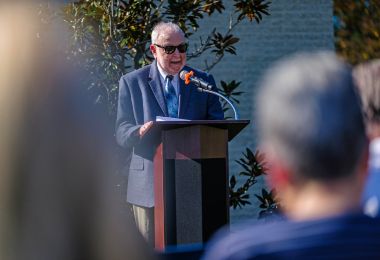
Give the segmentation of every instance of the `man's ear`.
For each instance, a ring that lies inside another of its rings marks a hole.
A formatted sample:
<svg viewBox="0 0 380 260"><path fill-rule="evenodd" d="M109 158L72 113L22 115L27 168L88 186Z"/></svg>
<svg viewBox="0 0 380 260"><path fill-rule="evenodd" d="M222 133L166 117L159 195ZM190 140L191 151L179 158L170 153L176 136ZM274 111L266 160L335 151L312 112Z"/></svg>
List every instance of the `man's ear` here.
<svg viewBox="0 0 380 260"><path fill-rule="evenodd" d="M150 50L155 58L156 58L156 46L153 44L150 45Z"/></svg>
<svg viewBox="0 0 380 260"><path fill-rule="evenodd" d="M291 175L289 169L282 163L278 160L271 158L270 162L268 163L267 180L268 184L271 189L275 188L278 192L279 191L285 188L290 184L291 180Z"/></svg>

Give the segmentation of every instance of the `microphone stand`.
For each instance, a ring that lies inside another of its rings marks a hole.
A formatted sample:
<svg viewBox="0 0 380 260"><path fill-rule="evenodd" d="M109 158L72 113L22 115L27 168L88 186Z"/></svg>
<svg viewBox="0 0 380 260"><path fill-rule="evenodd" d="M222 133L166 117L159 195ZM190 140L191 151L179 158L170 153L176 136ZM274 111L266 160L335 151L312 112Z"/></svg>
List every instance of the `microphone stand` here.
<svg viewBox="0 0 380 260"><path fill-rule="evenodd" d="M235 120L239 120L240 118L239 114L238 114L237 110L233 104L229 99L222 95L217 92L210 90L199 87L198 86L198 91L202 92L206 92L217 96L221 98L227 102L232 108L234 112L234 116Z"/></svg>

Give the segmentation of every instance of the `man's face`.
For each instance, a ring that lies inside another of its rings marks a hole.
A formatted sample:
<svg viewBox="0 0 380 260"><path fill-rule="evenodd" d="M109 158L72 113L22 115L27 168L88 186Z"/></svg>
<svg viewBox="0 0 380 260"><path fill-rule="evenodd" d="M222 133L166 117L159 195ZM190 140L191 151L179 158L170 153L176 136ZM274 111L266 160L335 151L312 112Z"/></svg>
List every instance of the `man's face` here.
<svg viewBox="0 0 380 260"><path fill-rule="evenodd" d="M182 53L176 48L174 52L170 54L165 53L164 49L157 46L158 45L163 47L170 46L177 46L181 44L185 43L185 38L181 33L175 32L170 29L160 33L158 39L156 40L156 45L153 44L150 46L150 50L151 50L157 62L164 71L169 74L172 75L178 74L183 67L186 63L186 52Z"/></svg>

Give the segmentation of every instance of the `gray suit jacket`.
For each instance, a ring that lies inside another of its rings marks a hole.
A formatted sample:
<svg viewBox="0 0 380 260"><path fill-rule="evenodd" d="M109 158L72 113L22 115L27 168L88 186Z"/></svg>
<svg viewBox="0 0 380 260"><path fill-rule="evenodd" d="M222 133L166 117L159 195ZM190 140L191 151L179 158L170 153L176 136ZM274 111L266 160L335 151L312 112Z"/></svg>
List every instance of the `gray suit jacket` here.
<svg viewBox="0 0 380 260"><path fill-rule="evenodd" d="M168 114L159 73L156 62L122 76L119 83L119 94L116 125L116 137L118 144L127 149L132 149L132 155L129 169L127 195L127 201L133 204L146 207L154 207L153 175L153 160L156 144L142 144L138 135L138 130L140 126L149 121L155 121L156 116L168 116ZM194 85L185 86L184 81L180 80L179 107L179 117L184 119L197 120L216 120L223 119L224 117L220 102L217 96L198 91ZM198 70L185 66L184 69L188 71L193 70L197 77L209 82L215 86L215 82L212 76Z"/></svg>

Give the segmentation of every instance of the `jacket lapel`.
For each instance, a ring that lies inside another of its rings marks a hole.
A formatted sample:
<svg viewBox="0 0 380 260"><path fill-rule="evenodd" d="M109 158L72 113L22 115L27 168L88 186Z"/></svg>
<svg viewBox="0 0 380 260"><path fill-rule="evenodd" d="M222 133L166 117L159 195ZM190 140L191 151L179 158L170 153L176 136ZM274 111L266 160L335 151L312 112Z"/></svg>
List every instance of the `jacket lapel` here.
<svg viewBox="0 0 380 260"><path fill-rule="evenodd" d="M154 61L151 66L149 76L150 80L148 82L149 85L159 105L165 116L168 116L168 113L163 92L161 85L160 75L158 70L156 61Z"/></svg>

